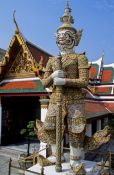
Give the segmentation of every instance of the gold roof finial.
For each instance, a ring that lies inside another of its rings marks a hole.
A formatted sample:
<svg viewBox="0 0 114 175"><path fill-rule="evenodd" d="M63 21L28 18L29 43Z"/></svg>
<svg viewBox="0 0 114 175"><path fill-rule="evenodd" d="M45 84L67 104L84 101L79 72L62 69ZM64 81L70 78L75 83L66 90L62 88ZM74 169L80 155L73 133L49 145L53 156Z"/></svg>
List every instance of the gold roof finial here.
<svg viewBox="0 0 114 175"><path fill-rule="evenodd" d="M19 32L19 28L15 18L15 13L16 11L14 9L13 16L13 20L16 26L16 28L15 33L18 34Z"/></svg>

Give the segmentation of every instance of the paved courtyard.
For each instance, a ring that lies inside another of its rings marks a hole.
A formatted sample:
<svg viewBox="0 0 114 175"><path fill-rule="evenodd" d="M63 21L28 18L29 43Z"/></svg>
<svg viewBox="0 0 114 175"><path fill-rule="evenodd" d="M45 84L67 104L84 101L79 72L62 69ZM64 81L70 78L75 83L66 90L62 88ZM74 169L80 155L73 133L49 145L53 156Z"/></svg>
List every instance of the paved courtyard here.
<svg viewBox="0 0 114 175"><path fill-rule="evenodd" d="M1 146L0 147L0 175L8 175L8 163L11 157L12 161L12 165L17 166L15 167L19 167L18 160L20 154L25 153L26 153L27 148L27 144L25 144L21 143L17 145ZM30 153L33 152L33 149L36 149L37 152L39 148L39 143L31 143L30 148ZM21 175L18 169L12 168L11 169L11 175Z"/></svg>
<svg viewBox="0 0 114 175"><path fill-rule="evenodd" d="M21 153L25 153L27 149L27 144L21 144L17 145L3 146L0 146L0 175L8 175L8 163L11 157L13 159L12 164L19 167L18 163L17 159L18 161L19 156ZM99 162L102 158L102 156L100 158L99 154L100 152L100 154L105 153L109 150L111 150L114 154L114 139L112 142L105 145L106 146L101 147L101 149L97 150L96 154L93 154L95 155L89 153L87 156L88 160L94 160ZM36 149L37 152L39 148L39 143L32 143L30 147L30 152L34 151L32 150L35 149ZM20 175L19 170L12 168L11 169L11 175ZM112 174L113 175L114 175L113 171ZM104 159L105 161L105 156Z"/></svg>
<svg viewBox="0 0 114 175"><path fill-rule="evenodd" d="M8 175L8 167L9 157L4 156L0 155L0 175ZM11 175L19 175L19 170L12 168L11 171ZM15 164L13 165L18 166L18 163L16 162L13 163Z"/></svg>

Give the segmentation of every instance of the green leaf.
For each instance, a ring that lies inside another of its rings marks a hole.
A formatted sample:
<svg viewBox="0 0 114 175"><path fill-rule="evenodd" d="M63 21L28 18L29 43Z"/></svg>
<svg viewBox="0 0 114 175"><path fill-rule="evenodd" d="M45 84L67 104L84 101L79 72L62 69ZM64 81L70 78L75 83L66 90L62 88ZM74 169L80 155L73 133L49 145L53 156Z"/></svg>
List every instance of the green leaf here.
<svg viewBox="0 0 114 175"><path fill-rule="evenodd" d="M35 127L35 121L29 121L26 126L26 129L22 129L20 132L20 134L25 134L29 136L33 136L32 137L36 135L36 133L34 129Z"/></svg>
<svg viewBox="0 0 114 175"><path fill-rule="evenodd" d="M20 134L24 134L28 131L26 129L22 129L20 132Z"/></svg>

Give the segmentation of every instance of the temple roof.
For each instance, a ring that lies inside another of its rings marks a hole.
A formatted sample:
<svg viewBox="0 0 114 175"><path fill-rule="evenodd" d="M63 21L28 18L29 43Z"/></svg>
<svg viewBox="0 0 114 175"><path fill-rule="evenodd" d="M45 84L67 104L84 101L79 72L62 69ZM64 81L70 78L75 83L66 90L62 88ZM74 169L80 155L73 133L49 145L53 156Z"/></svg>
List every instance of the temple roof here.
<svg viewBox="0 0 114 175"><path fill-rule="evenodd" d="M113 84L114 82L114 63L111 64L107 65L104 65L103 68L101 81L101 84Z"/></svg>
<svg viewBox="0 0 114 175"><path fill-rule="evenodd" d="M103 57L102 57L96 61L90 63L91 67L90 65L90 80L97 83L98 82L103 85L106 84L110 84L114 83L114 75L113 77L114 73L114 63L108 65L104 65L103 62Z"/></svg>
<svg viewBox="0 0 114 175"><path fill-rule="evenodd" d="M33 69L33 67L38 68L42 61L42 71L44 66L45 67L48 60L50 56L53 56L42 49L36 46L32 43L25 39L21 33L20 32L16 33L15 33L10 43L8 48L5 53L0 63L0 78L1 80L8 77L22 77L20 76L27 77L34 77L36 76L36 72Z"/></svg>
<svg viewBox="0 0 114 175"><path fill-rule="evenodd" d="M47 52L34 44L27 40L20 31L14 16L13 14L14 21L16 28L14 36L13 36L8 48L5 52L0 63L0 93L1 95L6 94L27 93L31 94L32 93L47 93L47 90L43 87L40 79L43 74L44 71L43 71L50 56L53 56ZM3 54L3 50L0 50L2 52Z"/></svg>
<svg viewBox="0 0 114 175"><path fill-rule="evenodd" d="M86 114L87 119L97 117L108 114L114 113L114 102L112 101L100 101L102 102L98 101L93 101L89 100L89 101L87 100L85 104L85 108Z"/></svg>
<svg viewBox="0 0 114 175"><path fill-rule="evenodd" d="M90 70L89 74L90 72L90 79L93 80L99 80L101 77L100 78L102 69L103 61L103 57L101 57L96 61L88 63L91 65Z"/></svg>
<svg viewBox="0 0 114 175"><path fill-rule="evenodd" d="M44 58L43 62L43 66L46 67L46 64L50 56L53 56L46 51L42 49L34 44L27 40L26 39L26 44L32 55L36 61L37 62L41 61L39 59L41 56L41 54Z"/></svg>
<svg viewBox="0 0 114 175"><path fill-rule="evenodd" d="M104 65L103 62L103 57L102 57L96 61L90 63L91 67L90 68L90 77L89 86L92 91L93 94L102 96L103 95L114 95L114 63L108 65Z"/></svg>
<svg viewBox="0 0 114 175"><path fill-rule="evenodd" d="M5 50L0 48L0 62L5 53Z"/></svg>
<svg viewBox="0 0 114 175"><path fill-rule="evenodd" d="M39 78L25 78L23 79L14 79L4 80L0 82L0 95L3 96L1 95L6 95L11 94L12 96L16 94L22 95L23 93L24 95L29 94L30 96L31 92L33 94L40 94L40 96L43 92L43 94L46 93L47 95L48 91L47 92L46 88L44 88Z"/></svg>

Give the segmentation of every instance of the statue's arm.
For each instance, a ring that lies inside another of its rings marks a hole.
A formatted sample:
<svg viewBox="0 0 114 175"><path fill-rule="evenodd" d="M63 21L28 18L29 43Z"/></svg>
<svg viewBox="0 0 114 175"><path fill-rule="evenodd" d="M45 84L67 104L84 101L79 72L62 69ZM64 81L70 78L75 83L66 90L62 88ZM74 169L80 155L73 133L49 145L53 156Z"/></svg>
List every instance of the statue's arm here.
<svg viewBox="0 0 114 175"><path fill-rule="evenodd" d="M79 77L75 79L70 79L66 78L65 81L65 86L69 86L80 87L84 87L82 88L87 87L89 79L89 70L88 59L84 56L86 55L80 55L78 61L78 67Z"/></svg>
<svg viewBox="0 0 114 175"><path fill-rule="evenodd" d="M51 86L53 82L53 78L51 77L52 71L53 73L52 66L52 60L50 57L47 63L45 72L44 76L45 77L41 80L44 87L50 87Z"/></svg>

